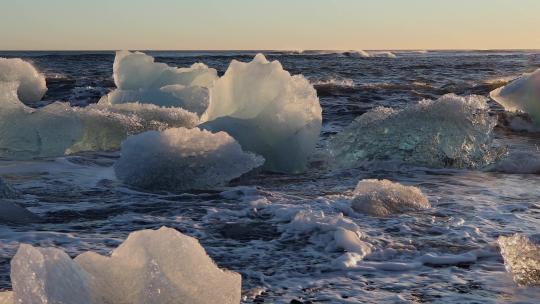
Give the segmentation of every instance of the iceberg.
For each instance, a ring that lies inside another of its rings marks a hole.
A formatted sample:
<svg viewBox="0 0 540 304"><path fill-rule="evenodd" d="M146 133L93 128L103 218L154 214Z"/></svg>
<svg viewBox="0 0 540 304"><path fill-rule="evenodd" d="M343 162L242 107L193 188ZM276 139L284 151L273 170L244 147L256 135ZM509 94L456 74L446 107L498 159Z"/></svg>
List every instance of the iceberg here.
<svg viewBox="0 0 540 304"><path fill-rule="evenodd" d="M316 92L312 85L301 75L291 76L281 65L278 61L268 62L263 54L257 54L252 62L247 63L232 61L224 76L218 79L210 90L210 100L208 108L201 119L204 123L200 127L214 132L225 131L237 140L242 146L246 150L262 155L266 160L264 168L270 171L290 173L296 173L305 171L308 157L313 151L318 140L322 122L322 112Z"/></svg>
<svg viewBox="0 0 540 304"><path fill-rule="evenodd" d="M507 271L511 273L515 282L521 286L540 286L540 234L529 236L521 234L515 234L515 235L508 237L503 236L499 237L498 241Z"/></svg>
<svg viewBox="0 0 540 304"><path fill-rule="evenodd" d="M168 303L191 303L196 304L219 303L227 304L240 303L241 291L241 276L237 273L221 270L211 259L197 240L170 228L163 227L158 230L144 230L131 233L125 241L107 257L91 252L84 253L72 260L63 250L52 248L35 248L29 245L22 244L12 261L11 275L13 286L13 293L5 295L7 304L10 297L14 299L13 303L76 303L80 304L117 303L149 304Z"/></svg>
<svg viewBox="0 0 540 304"><path fill-rule="evenodd" d="M540 124L540 69L538 69L531 73L522 75L522 76L506 85L495 90L490 93L490 97L505 108L506 111L513 112L517 111L526 113L534 120L536 124Z"/></svg>
<svg viewBox="0 0 540 304"><path fill-rule="evenodd" d="M436 100L423 100L418 103L407 106L400 110L382 107L378 107L358 117L340 133L329 140L328 148L329 156L329 165L338 168L348 168L358 166L367 161L379 161L396 160L418 165L437 167L475 168L484 166L493 162L501 156L502 151L493 144L493 129L496 124L496 118L489 115L488 106L484 97L474 95L463 97L452 94L442 96Z"/></svg>
<svg viewBox="0 0 540 304"><path fill-rule="evenodd" d="M153 57L140 52L118 51L113 66L113 76L117 89L102 98L98 103L103 104L113 104L138 102L155 104L160 106L175 107L180 107L200 115L204 112L208 104L208 90L217 78L217 71L201 63L195 63L189 68L179 68L171 67L164 63L156 63Z"/></svg>
<svg viewBox="0 0 540 304"><path fill-rule="evenodd" d="M153 190L175 190L204 189L214 187L225 183L263 164L264 158L249 152L244 152L239 144L225 132L214 133L196 128L191 129L181 128L172 128L161 132L155 131L150 131L129 137L121 146L121 157L114 166L117 177L125 183L137 187Z"/></svg>
<svg viewBox="0 0 540 304"><path fill-rule="evenodd" d="M427 197L422 192L419 188L412 186L406 186L386 180L367 179L359 181L353 193L353 198L351 206L354 211L374 216L391 216L389 215L404 213L408 211L427 209L431 207Z"/></svg>
<svg viewBox="0 0 540 304"><path fill-rule="evenodd" d="M18 99L25 103L29 103L39 101L43 96L47 90L45 76L37 71L31 64L18 58L14 58L8 59L4 58L0 58L0 83L11 83L18 84L17 91ZM0 98L2 97L0 92Z"/></svg>

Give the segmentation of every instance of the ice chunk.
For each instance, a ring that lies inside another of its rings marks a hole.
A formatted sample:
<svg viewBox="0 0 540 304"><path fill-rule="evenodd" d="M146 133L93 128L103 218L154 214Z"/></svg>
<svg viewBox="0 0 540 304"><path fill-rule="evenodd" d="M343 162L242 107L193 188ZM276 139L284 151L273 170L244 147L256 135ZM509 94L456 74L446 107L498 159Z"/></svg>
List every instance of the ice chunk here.
<svg viewBox="0 0 540 304"><path fill-rule="evenodd" d="M4 223L23 224L39 222L41 221L41 218L26 209L18 204L10 201L0 200L0 223Z"/></svg>
<svg viewBox="0 0 540 304"><path fill-rule="evenodd" d="M398 183L394 183L388 180L380 180L369 179L362 180L357 184L352 202L352 208L357 212L375 216L387 216L406 212L412 210L417 210L426 209L431 207L427 197L422 193L420 189L412 186L405 186Z"/></svg>
<svg viewBox="0 0 540 304"><path fill-rule="evenodd" d="M531 237L521 234L515 234L514 236L508 237L503 236L499 237L498 241L507 271L511 273L516 283L521 286L527 286L531 285L540 286L540 234L529 236Z"/></svg>
<svg viewBox="0 0 540 304"><path fill-rule="evenodd" d="M244 149L264 156L266 160L264 168L271 171L293 173L305 170L308 156L312 153L317 142L320 131L322 119L321 108L314 87L301 75L292 76L284 70L278 61L268 62L263 54L258 54L251 62L247 63L232 61L224 76L217 80L214 86L210 91L210 104L202 119L205 123L200 127L216 132L223 131L228 133L238 141Z"/></svg>
<svg viewBox="0 0 540 304"><path fill-rule="evenodd" d="M489 96L500 104L508 111L520 111L526 113L538 124L540 124L540 68L530 74L526 74L506 85L491 92Z"/></svg>
<svg viewBox="0 0 540 304"><path fill-rule="evenodd" d="M341 228L338 228L334 233L334 239L336 243L336 247L339 249L343 249L347 252L351 252L357 254L356 258L362 259L367 255L371 253L371 246L367 243L361 240L360 240L359 236L357 232Z"/></svg>
<svg viewBox="0 0 540 304"><path fill-rule="evenodd" d="M17 91L18 98L23 102L35 102L40 100L47 90L46 83L44 75L40 73L29 63L18 58L14 58L8 59L4 58L0 58L0 82L18 84ZM1 93L0 98L2 98Z"/></svg>
<svg viewBox="0 0 540 304"><path fill-rule="evenodd" d="M0 199L4 198L7 199L12 199L18 197L18 193L1 177L0 178Z"/></svg>
<svg viewBox="0 0 540 304"><path fill-rule="evenodd" d="M330 166L339 167L355 167L365 161L376 160L397 160L415 164L437 167L480 167L492 162L500 156L501 150L494 147L492 140L496 118L489 116L486 99L480 96L472 96L462 97L451 94L447 94L436 100L424 100L416 104L410 105L401 110L379 107L360 116L341 132L329 141Z"/></svg>
<svg viewBox="0 0 540 304"><path fill-rule="evenodd" d="M11 277L15 301L17 303L39 304L46 303L73 303L88 304L92 303L91 291L89 287L89 277L84 270L71 259L66 253L59 249L53 248L35 248L30 245L21 244L17 253L11 262Z"/></svg>
<svg viewBox="0 0 540 304"><path fill-rule="evenodd" d="M166 108L148 104L129 103L121 104L106 104L91 105L85 108L70 107L67 103L54 103L39 109L33 109L22 104L16 95L17 83L0 83L0 157L6 157L14 159L25 159L39 157L54 157L84 151L106 151L119 149L122 141L129 135L140 133L149 130L163 130L170 127L194 127L199 121L197 115L180 108Z"/></svg>
<svg viewBox="0 0 540 304"><path fill-rule="evenodd" d="M69 105L65 103L55 103L36 110L28 107L21 103L17 96L17 89L18 85L14 83L0 83L0 157L8 157L14 159L21 159L37 157L45 157L63 155L66 149L75 143L80 137L82 133L82 129L78 118L74 115Z"/></svg>
<svg viewBox="0 0 540 304"><path fill-rule="evenodd" d="M129 137L122 145L121 158L115 163L115 170L117 177L126 183L134 186L149 189L180 190L210 188L227 182L261 165L265 161L262 157L243 151L240 145L230 136L224 132L214 133L201 129L172 128L161 132L151 131Z"/></svg>
<svg viewBox="0 0 540 304"><path fill-rule="evenodd" d="M152 304L165 303L191 303L195 304L218 303L231 304L240 302L241 290L241 275L219 269L196 239L182 234L173 229L163 227L158 230L144 230L131 233L125 242L112 252L111 256L107 257L91 252L83 253L73 260L63 251L53 248L37 248L22 244L12 262L11 276L13 287L13 294L4 296L8 302L11 295L19 303L75 303L79 304L91 303L95 304L110 303Z"/></svg>
<svg viewBox="0 0 540 304"><path fill-rule="evenodd" d="M180 108L169 108L161 107L151 104L126 103L122 104L103 105L99 104L90 105L85 108L75 108L74 111L80 119L82 125L83 133L80 139L65 151L69 154L84 151L103 151L118 150L121 144L128 136L151 130L163 130L173 127L183 127L190 128L195 127L198 122L197 115Z"/></svg>
<svg viewBox="0 0 540 304"><path fill-rule="evenodd" d="M218 303L229 304L240 303L241 278L239 274L222 270L217 267L196 239L182 234L173 229L163 227L157 231L151 230L145 230L132 233L122 245L112 252L111 257L106 257L90 252L78 256L75 260L81 267L93 277L92 286L93 293L100 296L100 303L131 303L135 304L152 303L191 303L195 304Z"/></svg>
<svg viewBox="0 0 540 304"><path fill-rule="evenodd" d="M132 102L150 103L162 106L179 107L200 114L205 110L208 104L208 90L217 78L217 71L201 63L194 64L189 68L179 68L171 67L164 63L156 63L152 57L140 52L119 51L116 55L113 67L113 75L115 83L118 89L112 92L100 100L100 104L114 104Z"/></svg>

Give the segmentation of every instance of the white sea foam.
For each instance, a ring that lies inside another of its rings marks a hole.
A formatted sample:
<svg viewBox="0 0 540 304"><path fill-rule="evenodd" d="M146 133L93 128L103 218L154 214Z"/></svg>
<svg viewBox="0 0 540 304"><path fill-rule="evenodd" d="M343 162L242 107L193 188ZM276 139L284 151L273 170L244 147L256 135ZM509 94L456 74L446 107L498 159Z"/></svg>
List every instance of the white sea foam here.
<svg viewBox="0 0 540 304"><path fill-rule="evenodd" d="M259 166L264 162L263 158L252 153L243 151L240 145L230 136L224 132L214 133L196 128L192 129L180 128L171 128L162 132L150 131L129 137L122 145L121 157L115 164L116 176L127 184L148 189L183 190L192 189L204 189L223 184Z"/></svg>
<svg viewBox="0 0 540 304"><path fill-rule="evenodd" d="M22 244L12 261L11 273L13 294L0 294L0 298L6 303L79 303L83 304L114 303L194 303L198 304L215 303L231 304L240 302L241 278L239 274L222 270L217 267L196 239L182 234L173 229L163 227L158 230L143 230L132 233L108 258L92 252L83 253L73 260L62 250L54 248L38 248Z"/></svg>
<svg viewBox="0 0 540 304"><path fill-rule="evenodd" d="M410 163L438 167L481 167L492 162L500 156L501 151L495 148L492 141L493 129L496 124L496 119L490 116L485 98L478 96L461 97L452 94L448 94L436 100L424 100L418 103L410 105L401 110L379 107L372 110L362 115L355 120L341 133L329 140L329 148L330 158L333 166L342 167L353 167L370 160L398 160Z"/></svg>
<svg viewBox="0 0 540 304"><path fill-rule="evenodd" d="M526 74L506 85L491 92L490 97L499 103L508 111L518 111L526 113L531 116L534 121L538 124L540 124L540 68L532 73Z"/></svg>
<svg viewBox="0 0 540 304"><path fill-rule="evenodd" d="M370 57L376 57L393 58L397 58L397 56L393 53L389 51L372 51L368 53Z"/></svg>
<svg viewBox="0 0 540 304"><path fill-rule="evenodd" d="M513 276L515 282L519 285L525 286L532 285L540 286L540 235L538 234L531 236L530 237L522 234L516 234L510 237L501 236L498 241L505 264L506 268Z"/></svg>
<svg viewBox="0 0 540 304"><path fill-rule="evenodd" d="M375 216L389 216L395 214L403 213L409 211L426 209L431 207L427 197L422 192L420 189L412 186L405 186L398 183L394 183L388 180L378 180L368 179L366 180L361 180L357 185L353 193L352 208L357 212L363 213Z"/></svg>
<svg viewBox="0 0 540 304"><path fill-rule="evenodd" d="M7 59L5 58L0 58L0 82L9 83L14 83L18 84L17 91L18 98L23 102L34 102L40 100L47 90L45 76L37 71L31 64L18 58ZM2 98L1 93L0 98Z"/></svg>
<svg viewBox="0 0 540 304"><path fill-rule="evenodd" d="M201 127L214 131L225 131L235 138L245 149L259 154L265 157L266 161L264 167L272 171L294 173L306 170L307 158L313 151L317 142L322 122L322 111L315 90L302 75L291 76L278 61L268 62L262 54L258 54L250 63L244 63L233 60L224 76L219 79L211 90L209 107L201 119L206 122Z"/></svg>

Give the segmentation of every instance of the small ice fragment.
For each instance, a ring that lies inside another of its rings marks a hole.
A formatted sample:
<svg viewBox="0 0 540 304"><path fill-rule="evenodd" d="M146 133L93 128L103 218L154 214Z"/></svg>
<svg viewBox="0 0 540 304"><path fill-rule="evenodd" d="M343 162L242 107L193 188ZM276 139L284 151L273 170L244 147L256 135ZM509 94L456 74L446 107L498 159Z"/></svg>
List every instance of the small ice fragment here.
<svg viewBox="0 0 540 304"><path fill-rule="evenodd" d="M527 236L522 234L516 234L510 237L500 236L498 241L507 271L511 273L516 283L521 286L528 286L532 285L536 286L540 286L540 234L536 234L531 236Z"/></svg>
<svg viewBox="0 0 540 304"><path fill-rule="evenodd" d="M367 243L361 240L356 232L342 228L338 228L334 233L334 239L336 243L336 247L339 249L342 249L348 252L353 252L362 258L371 253L371 246Z"/></svg>
<svg viewBox="0 0 540 304"><path fill-rule="evenodd" d="M352 209L359 213L363 213L374 216L389 216L395 214L403 213L409 211L427 209L431 207L427 197L422 192L419 188L412 186L406 186L386 180L381 180L367 179L359 182L354 190L352 204Z"/></svg>

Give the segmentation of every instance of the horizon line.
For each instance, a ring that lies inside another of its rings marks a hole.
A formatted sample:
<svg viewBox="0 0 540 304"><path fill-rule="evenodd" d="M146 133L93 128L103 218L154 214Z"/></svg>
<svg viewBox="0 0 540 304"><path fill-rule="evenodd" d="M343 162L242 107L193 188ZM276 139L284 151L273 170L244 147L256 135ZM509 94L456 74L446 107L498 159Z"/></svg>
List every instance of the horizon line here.
<svg viewBox="0 0 540 304"><path fill-rule="evenodd" d="M345 52L350 51L540 51L540 48L495 48L491 49L473 48L416 48L394 49L302 49L298 48L284 49L149 49L127 48L122 48L118 49L0 49L0 52L42 52L65 51L81 52L86 51L109 52L121 51L125 50L132 51L160 51L195 52L199 51L216 52L222 52L227 51L231 52L236 51L254 51L252 52L261 51L305 51L341 51Z"/></svg>

